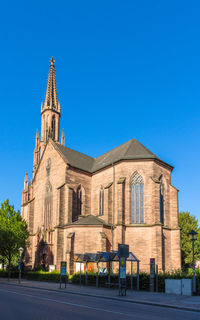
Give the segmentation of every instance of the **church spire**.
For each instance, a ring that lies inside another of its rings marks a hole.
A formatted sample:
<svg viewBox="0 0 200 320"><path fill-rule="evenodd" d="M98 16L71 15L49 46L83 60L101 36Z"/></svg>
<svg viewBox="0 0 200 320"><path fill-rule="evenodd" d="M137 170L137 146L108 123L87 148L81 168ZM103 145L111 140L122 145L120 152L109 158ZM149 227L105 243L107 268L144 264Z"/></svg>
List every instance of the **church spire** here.
<svg viewBox="0 0 200 320"><path fill-rule="evenodd" d="M28 189L28 174L26 171L24 182L24 190L27 191Z"/></svg>
<svg viewBox="0 0 200 320"><path fill-rule="evenodd" d="M45 100L44 104L42 104L41 109L41 113L42 113L47 109L52 109L60 113L60 104L58 103L57 96L56 82L55 67L55 61L53 57L52 57L50 61L50 66L48 78L46 93Z"/></svg>
<svg viewBox="0 0 200 320"><path fill-rule="evenodd" d="M39 163L40 159L40 155L39 140L39 134L38 129L36 133L35 144L34 156L33 167L33 173L34 173Z"/></svg>
<svg viewBox="0 0 200 320"><path fill-rule="evenodd" d="M61 143L61 145L65 146L63 145L65 145L65 140L64 129L62 129Z"/></svg>
<svg viewBox="0 0 200 320"><path fill-rule="evenodd" d="M50 61L50 66L47 85L46 94L44 104L42 102L41 107L41 143L40 141L41 155L42 155L45 146L50 136L55 142L59 142L59 122L61 114L60 111L60 103L58 102L57 95L56 83L55 68L55 61L53 57L52 57Z"/></svg>

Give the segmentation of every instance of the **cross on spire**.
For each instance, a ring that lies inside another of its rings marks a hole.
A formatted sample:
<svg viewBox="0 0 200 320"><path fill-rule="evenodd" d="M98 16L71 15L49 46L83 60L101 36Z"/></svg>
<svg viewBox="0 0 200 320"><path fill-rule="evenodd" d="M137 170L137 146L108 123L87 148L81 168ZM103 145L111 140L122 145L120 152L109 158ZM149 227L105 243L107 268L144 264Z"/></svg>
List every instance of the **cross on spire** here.
<svg viewBox="0 0 200 320"><path fill-rule="evenodd" d="M50 66L54 66L55 60L52 55L50 62L49 60L50 64Z"/></svg>

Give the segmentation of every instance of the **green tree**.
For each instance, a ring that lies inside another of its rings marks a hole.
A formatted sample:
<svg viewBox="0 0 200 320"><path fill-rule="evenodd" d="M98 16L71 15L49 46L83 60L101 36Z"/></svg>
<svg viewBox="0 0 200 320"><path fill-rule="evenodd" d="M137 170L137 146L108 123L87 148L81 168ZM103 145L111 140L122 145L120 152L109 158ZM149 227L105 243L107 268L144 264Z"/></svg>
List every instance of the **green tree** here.
<svg viewBox="0 0 200 320"><path fill-rule="evenodd" d="M27 224L22 218L19 211L15 212L14 207L9 204L9 200L8 199L1 204L0 211L0 256L8 261L8 279L10 276L10 269L12 261L19 254L18 249L21 247L25 249L28 244L29 233Z"/></svg>
<svg viewBox="0 0 200 320"><path fill-rule="evenodd" d="M192 242L188 234L191 230L198 232L197 241L196 239L194 248L195 254L195 260L199 260L200 258L200 230L198 227L198 220L192 215L188 212L180 212L179 215L179 226L181 230L181 247L182 259L182 263L183 269L192 265L193 258L192 253Z"/></svg>

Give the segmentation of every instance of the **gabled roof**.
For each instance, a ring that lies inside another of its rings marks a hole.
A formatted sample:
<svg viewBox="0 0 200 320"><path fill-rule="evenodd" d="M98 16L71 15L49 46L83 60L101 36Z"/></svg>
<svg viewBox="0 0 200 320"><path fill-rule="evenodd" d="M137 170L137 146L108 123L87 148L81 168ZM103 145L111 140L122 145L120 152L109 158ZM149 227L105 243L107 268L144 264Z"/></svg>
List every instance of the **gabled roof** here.
<svg viewBox="0 0 200 320"><path fill-rule="evenodd" d="M135 139L129 141L100 156L96 158L93 158L84 154L54 142L57 149L68 164L73 167L86 171L90 173L93 173L108 166L121 160L125 160L154 159L159 161L165 164L173 169L174 168L161 160L154 154L148 149Z"/></svg>
<svg viewBox="0 0 200 320"><path fill-rule="evenodd" d="M107 224L104 220L97 217L97 216L92 215L88 215L86 216L79 216L78 220L77 220L74 222L66 224L66 226L69 225L81 225L79 226L88 225L96 225L101 226L105 225L109 226L109 224Z"/></svg>
<svg viewBox="0 0 200 320"><path fill-rule="evenodd" d="M159 158L135 139L133 139L121 145L110 151L95 159L95 161L92 169L93 171L94 172L120 160L125 160L146 159L159 159Z"/></svg>

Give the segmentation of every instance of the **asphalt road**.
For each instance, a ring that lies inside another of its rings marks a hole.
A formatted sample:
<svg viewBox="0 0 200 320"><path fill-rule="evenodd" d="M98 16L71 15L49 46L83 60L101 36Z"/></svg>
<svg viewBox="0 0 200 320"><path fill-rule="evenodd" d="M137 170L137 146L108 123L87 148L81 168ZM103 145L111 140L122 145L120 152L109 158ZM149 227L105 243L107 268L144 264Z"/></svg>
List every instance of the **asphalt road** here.
<svg viewBox="0 0 200 320"><path fill-rule="evenodd" d="M95 320L120 319L118 320L134 319L138 320L142 319L155 320L159 319L164 320L171 319L176 320L200 320L200 313L196 312L185 311L146 305L97 298L65 293L61 292L60 293L56 292L33 288L33 289L16 286L1 284L0 287L0 319L11 320L30 320L34 319L42 320L47 319L49 320L54 319L59 320L64 319L75 320L79 319L83 320L90 319Z"/></svg>

